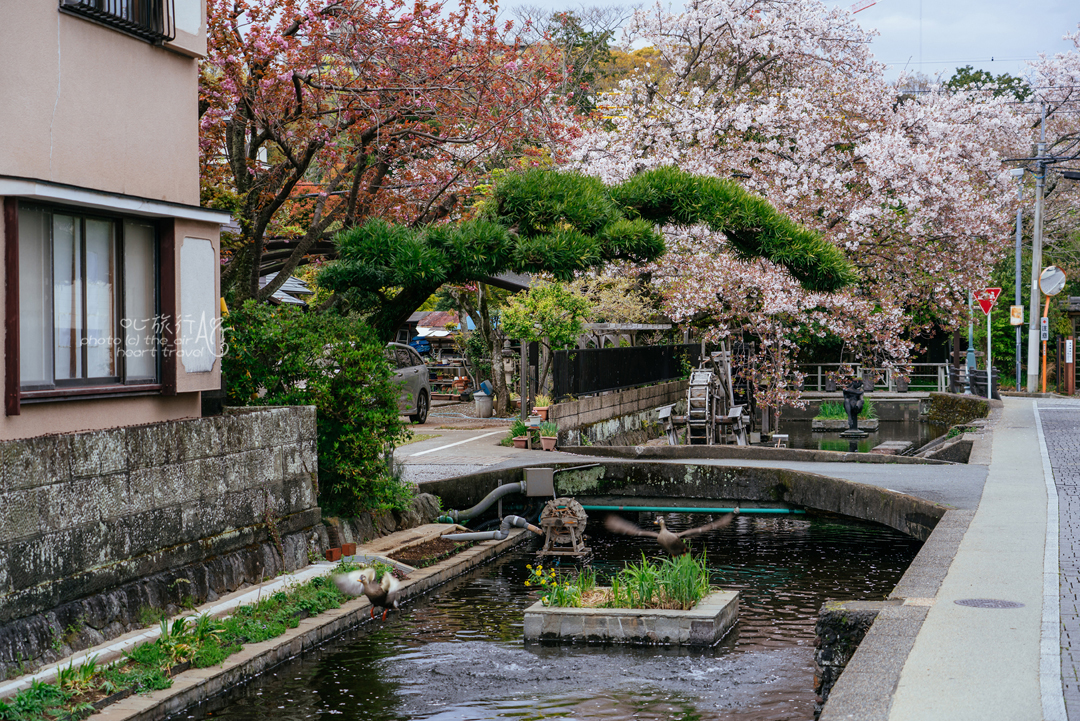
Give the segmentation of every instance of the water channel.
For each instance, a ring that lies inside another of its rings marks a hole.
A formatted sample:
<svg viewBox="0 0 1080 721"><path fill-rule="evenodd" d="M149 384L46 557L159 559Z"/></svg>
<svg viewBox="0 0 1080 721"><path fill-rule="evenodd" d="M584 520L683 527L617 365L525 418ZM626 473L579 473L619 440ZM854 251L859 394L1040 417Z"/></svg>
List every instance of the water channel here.
<svg viewBox="0 0 1080 721"><path fill-rule="evenodd" d="M919 543L882 526L845 519L797 516L742 516L731 526L695 543L695 551L707 550L714 585L741 591L740 620L732 632L713 648L693 650L664 647L571 646L524 646L522 639L523 610L535 600L525 586L526 564L537 562L529 546L516 550L408 604L383 623L367 623L323 647L177 717L200 720L255 721L317 719L340 721L467 721L483 719L655 719L765 721L813 718L813 623L825 599L881 599L892 589L918 551ZM625 561L659 554L651 540L608 535L594 518L589 532L594 564L601 576L621 568ZM690 527L708 519L699 515L666 514L670 527ZM652 522L652 515L642 513L640 523Z"/></svg>
<svg viewBox="0 0 1080 721"><path fill-rule="evenodd" d="M912 441L914 451L948 431L948 427L916 421L880 421L878 430L869 432L867 438L856 440L841 439L838 431L821 432L812 430L811 420L784 421L779 432L789 434L789 447L807 449L865 453L887 441Z"/></svg>

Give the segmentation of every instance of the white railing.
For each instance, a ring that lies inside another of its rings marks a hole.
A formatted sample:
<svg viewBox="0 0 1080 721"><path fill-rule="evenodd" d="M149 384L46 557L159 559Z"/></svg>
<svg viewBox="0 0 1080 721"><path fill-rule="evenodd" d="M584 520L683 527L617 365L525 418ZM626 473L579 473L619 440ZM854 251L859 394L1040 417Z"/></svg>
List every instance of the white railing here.
<svg viewBox="0 0 1080 721"><path fill-rule="evenodd" d="M829 381L829 375L836 376L841 368L851 368L857 377L863 378L872 373L875 379L873 390L887 392L925 392L932 391L943 392L949 389L949 366L944 363L912 363L905 387L900 374L893 368L874 368L857 364L824 363L820 364L800 364L799 369L804 375L803 392L817 392L840 391L840 385L833 386Z"/></svg>

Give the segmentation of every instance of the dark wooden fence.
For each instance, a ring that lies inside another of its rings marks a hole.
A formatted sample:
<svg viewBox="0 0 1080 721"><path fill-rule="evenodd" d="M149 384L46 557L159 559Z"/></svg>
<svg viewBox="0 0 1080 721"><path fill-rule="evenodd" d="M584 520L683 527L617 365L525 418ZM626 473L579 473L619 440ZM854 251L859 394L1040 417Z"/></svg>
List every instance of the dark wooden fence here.
<svg viewBox="0 0 1080 721"><path fill-rule="evenodd" d="M553 391L555 400L571 396L579 396L661 382L687 376L690 369L698 367L701 349L700 344L682 344L678 345L630 347L557 351L553 354Z"/></svg>

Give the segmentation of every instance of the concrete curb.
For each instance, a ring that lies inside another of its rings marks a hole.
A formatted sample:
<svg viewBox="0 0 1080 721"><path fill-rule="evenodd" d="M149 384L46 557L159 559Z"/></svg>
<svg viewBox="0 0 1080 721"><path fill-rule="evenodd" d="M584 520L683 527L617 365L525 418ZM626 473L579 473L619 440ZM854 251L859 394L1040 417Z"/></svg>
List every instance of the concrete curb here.
<svg viewBox="0 0 1080 721"><path fill-rule="evenodd" d="M274 639L246 646L217 667L189 670L175 677L171 688L144 695L134 695L104 708L94 717L103 721L159 721L247 681L288 660L299 655L364 622L371 605L366 598L358 598L314 617L302 620L299 626ZM490 560L531 537L525 529L513 529L505 540L483 542L439 563L413 573L409 581L403 584L402 601L418 596Z"/></svg>

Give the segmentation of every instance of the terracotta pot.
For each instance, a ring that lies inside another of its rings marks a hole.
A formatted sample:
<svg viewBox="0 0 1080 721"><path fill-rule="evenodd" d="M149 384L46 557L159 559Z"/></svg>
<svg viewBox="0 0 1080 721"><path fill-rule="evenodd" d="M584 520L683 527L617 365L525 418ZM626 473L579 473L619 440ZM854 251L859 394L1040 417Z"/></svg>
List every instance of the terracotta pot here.
<svg viewBox="0 0 1080 721"><path fill-rule="evenodd" d="M526 436L513 437L514 447L520 449L524 449L528 447L528 437Z"/></svg>
<svg viewBox="0 0 1080 721"><path fill-rule="evenodd" d="M543 450L547 451L551 451L555 449L557 441L557 437L551 437L541 436L540 439Z"/></svg>
<svg viewBox="0 0 1080 721"><path fill-rule="evenodd" d="M334 547L326 550L324 554L327 561L334 562L340 561L342 556L341 549L340 547Z"/></svg>
<svg viewBox="0 0 1080 721"><path fill-rule="evenodd" d="M534 407L534 412L542 418L540 419L547 420L548 406L542 407Z"/></svg>
<svg viewBox="0 0 1080 721"><path fill-rule="evenodd" d="M356 554L356 543L343 543L341 547L342 556L352 556Z"/></svg>

